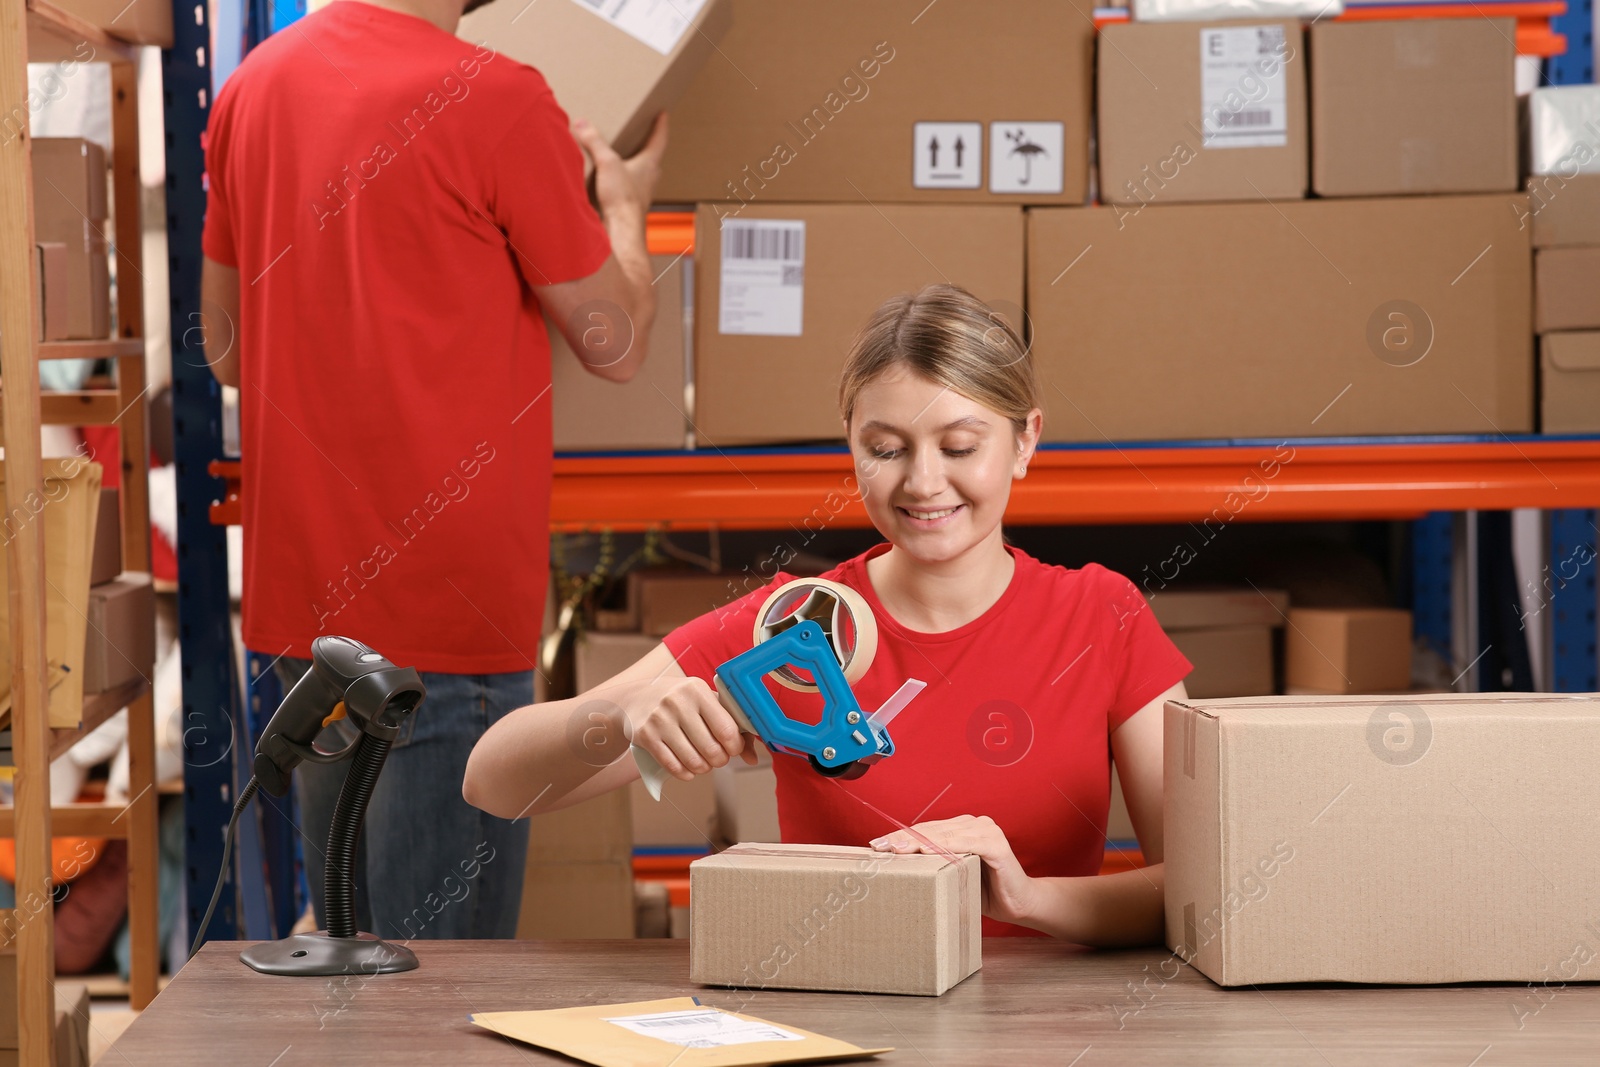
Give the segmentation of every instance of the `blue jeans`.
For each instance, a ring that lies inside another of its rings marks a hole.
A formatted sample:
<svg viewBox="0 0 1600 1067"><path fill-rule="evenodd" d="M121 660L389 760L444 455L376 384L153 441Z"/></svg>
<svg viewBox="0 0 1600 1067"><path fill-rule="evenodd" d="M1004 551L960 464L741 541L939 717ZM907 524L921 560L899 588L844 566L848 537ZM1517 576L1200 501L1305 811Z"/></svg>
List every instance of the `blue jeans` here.
<svg viewBox="0 0 1600 1067"><path fill-rule="evenodd" d="M427 697L391 749L366 814L353 875L358 929L392 940L513 938L516 931L528 844L528 822L499 819L465 803L461 793L466 763L474 744L495 721L533 700L532 671L501 674L467 675L422 672ZM351 764L347 761L331 765L299 764L294 774L307 874L319 928L327 928L324 910L325 847L336 799ZM286 693L311 667L310 661L284 657L274 667ZM327 727L316 741L324 749L343 748L357 733L346 720Z"/></svg>

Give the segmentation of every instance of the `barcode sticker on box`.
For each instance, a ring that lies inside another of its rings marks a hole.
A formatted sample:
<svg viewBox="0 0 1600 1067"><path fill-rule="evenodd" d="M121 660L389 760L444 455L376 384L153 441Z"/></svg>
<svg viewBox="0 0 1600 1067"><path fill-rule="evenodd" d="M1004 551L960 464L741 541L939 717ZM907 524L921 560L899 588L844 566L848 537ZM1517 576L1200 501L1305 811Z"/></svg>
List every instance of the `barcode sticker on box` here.
<svg viewBox="0 0 1600 1067"><path fill-rule="evenodd" d="M714 1009L690 1010L610 1018L605 1020L640 1035L654 1038L687 1048L714 1048L760 1042L805 1040L802 1036L761 1021L745 1019Z"/></svg>
<svg viewBox="0 0 1600 1067"><path fill-rule="evenodd" d="M1289 52L1283 29L1280 25L1203 28L1200 32L1201 70L1201 123L1204 148L1279 147L1287 146L1287 82L1284 67Z"/></svg>
<svg viewBox="0 0 1600 1067"><path fill-rule="evenodd" d="M801 336L803 320L805 243L806 229L804 220L752 220L724 219L721 231L719 333L734 335Z"/></svg>
<svg viewBox="0 0 1600 1067"><path fill-rule="evenodd" d="M663 55L670 55L708 0L573 0L606 20Z"/></svg>

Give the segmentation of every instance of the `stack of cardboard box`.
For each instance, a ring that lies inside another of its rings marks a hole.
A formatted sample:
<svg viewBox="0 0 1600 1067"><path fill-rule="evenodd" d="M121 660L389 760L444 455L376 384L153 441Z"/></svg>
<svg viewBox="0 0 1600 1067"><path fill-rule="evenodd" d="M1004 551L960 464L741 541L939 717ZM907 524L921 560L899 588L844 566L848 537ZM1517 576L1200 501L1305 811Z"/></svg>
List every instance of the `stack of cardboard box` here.
<svg viewBox="0 0 1600 1067"><path fill-rule="evenodd" d="M1528 215L1535 249L1535 324L1540 337L1540 428L1547 433L1590 433L1600 431L1600 88L1591 85L1535 90L1529 101L1531 141Z"/></svg>
<svg viewBox="0 0 1600 1067"><path fill-rule="evenodd" d="M84 695L99 694L140 678L149 679L153 676L155 659L155 596L152 576L144 572L123 572L118 489L101 487L98 497L88 602L86 650L83 669Z"/></svg>
<svg viewBox="0 0 1600 1067"><path fill-rule="evenodd" d="M31 156L34 203L35 238L39 245L39 289L37 297L41 304L42 340L81 340L106 338L111 332L110 275L106 235L109 212L106 157L97 143L77 138L37 138L32 143Z"/></svg>

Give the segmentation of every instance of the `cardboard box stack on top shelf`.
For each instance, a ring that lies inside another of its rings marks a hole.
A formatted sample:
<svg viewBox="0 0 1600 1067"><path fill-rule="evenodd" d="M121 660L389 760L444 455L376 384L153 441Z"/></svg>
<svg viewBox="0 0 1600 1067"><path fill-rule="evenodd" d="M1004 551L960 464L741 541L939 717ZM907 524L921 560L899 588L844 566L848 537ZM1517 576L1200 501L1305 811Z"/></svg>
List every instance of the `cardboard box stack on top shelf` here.
<svg viewBox="0 0 1600 1067"><path fill-rule="evenodd" d="M45 340L86 340L109 337L111 330L110 275L107 240L109 210L106 156L99 144L78 138L37 138L32 143L35 236L41 248L41 294Z"/></svg>
<svg viewBox="0 0 1600 1067"><path fill-rule="evenodd" d="M1600 87L1588 85L1537 89L1531 94L1528 107L1529 151L1528 209L1535 252L1535 324L1540 336L1540 409L1542 430L1547 433L1600 433Z"/></svg>

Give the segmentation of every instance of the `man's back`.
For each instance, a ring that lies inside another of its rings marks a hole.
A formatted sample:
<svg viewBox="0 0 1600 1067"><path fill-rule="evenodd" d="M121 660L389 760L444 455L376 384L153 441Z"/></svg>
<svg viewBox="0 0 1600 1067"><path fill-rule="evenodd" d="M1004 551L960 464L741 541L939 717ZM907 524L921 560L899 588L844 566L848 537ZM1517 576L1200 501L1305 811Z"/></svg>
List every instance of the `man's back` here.
<svg viewBox="0 0 1600 1067"><path fill-rule="evenodd" d="M609 254L605 234L583 194L581 160L561 112L538 73L412 17L352 0L339 0L256 48L219 95L207 144L211 186L205 245L208 258L239 269L246 550L245 641L260 652L305 654L311 636L344 631L421 670L469 673L523 670L532 664L545 583L549 471L549 346L530 285L556 284L593 274Z"/></svg>

